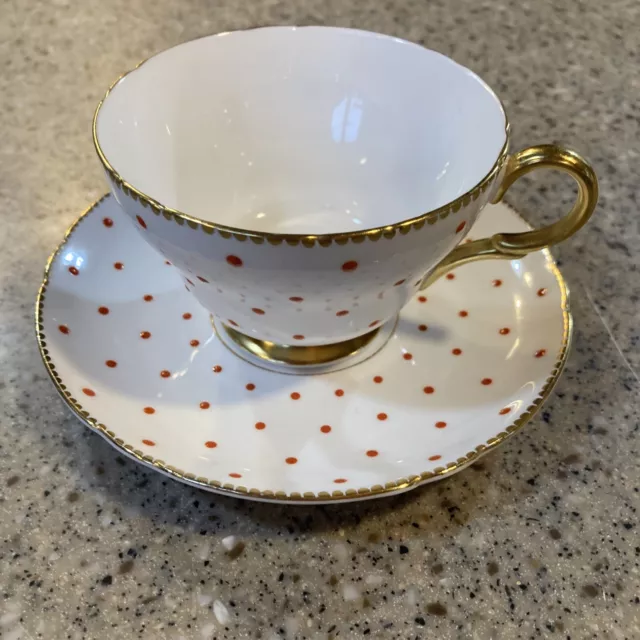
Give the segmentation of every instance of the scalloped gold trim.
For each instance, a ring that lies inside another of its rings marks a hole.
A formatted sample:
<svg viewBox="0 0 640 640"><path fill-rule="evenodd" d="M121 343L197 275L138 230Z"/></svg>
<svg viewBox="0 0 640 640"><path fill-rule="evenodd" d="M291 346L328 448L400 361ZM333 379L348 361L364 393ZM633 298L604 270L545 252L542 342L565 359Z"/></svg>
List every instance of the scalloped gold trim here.
<svg viewBox="0 0 640 640"><path fill-rule="evenodd" d="M505 429L456 460L426 472L371 487L328 492L293 492L289 494L282 491L263 490L201 477L174 467L135 448L117 436L115 432L92 417L72 395L57 372L55 365L49 354L42 319L51 266L79 224L110 194L106 194L87 209L71 226L66 233L63 240L47 261L43 280L37 296L35 314L35 327L39 350L47 371L56 389L64 401L82 422L108 440L114 447L130 457L194 486L237 497L256 498L267 501L297 503L332 502L348 501L355 498L367 498L398 493L455 473L495 448L521 429L538 411L551 393L563 370L568 356L573 333L573 320L569 307L569 290L560 271L553 260L549 263L560 288L563 319L563 334L561 347L556 357L551 374L546 380L538 396L517 419ZM551 259L549 250L544 250L545 255ZM512 209L521 218L520 214Z"/></svg>
<svg viewBox="0 0 640 640"><path fill-rule="evenodd" d="M223 238L244 241L249 239L256 244L268 243L277 246L284 242L290 246L303 246L310 248L315 246L328 247L333 243L343 245L349 242L360 243L368 239L375 242L382 238L392 239L398 233L405 235L411 231L423 228L426 221L430 225L447 218L451 213L458 213L490 188L499 174L508 156L510 133L510 126L503 103L492 89L488 87L500 105L505 120L505 142L489 173L471 189L452 201L438 208L403 221L380 227L348 232L321 234L281 234L248 230L206 221L166 206L138 189L124 179L108 161L99 143L97 131L97 122L101 108L111 92L124 78L138 69L154 56L151 56L120 76L108 89L98 104L94 113L92 129L93 142L98 156L113 185L125 195L140 203L145 208L149 207L156 216L161 216L182 226L186 223L194 230L199 229L210 235L215 233Z"/></svg>

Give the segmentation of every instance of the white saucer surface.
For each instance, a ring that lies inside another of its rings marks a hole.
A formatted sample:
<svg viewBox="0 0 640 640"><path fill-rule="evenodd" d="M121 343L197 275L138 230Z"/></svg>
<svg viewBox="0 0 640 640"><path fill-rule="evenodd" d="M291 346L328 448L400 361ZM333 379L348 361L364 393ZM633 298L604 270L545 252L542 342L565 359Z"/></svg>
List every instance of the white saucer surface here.
<svg viewBox="0 0 640 640"><path fill-rule="evenodd" d="M547 395L560 372L566 355L571 325L562 278L547 252L514 261L484 261L461 267L412 300L402 312L394 336L374 357L351 368L318 376L294 376L267 371L243 361L224 347L211 327L208 314L186 290L182 276L143 240L112 197L105 197L79 221L52 260L38 304L38 336L46 364L65 400L80 418L130 455L182 479L215 491L268 500L346 500L400 491L458 470L522 425ZM470 233L474 239L502 231L519 231L529 228L513 211L503 204L487 207Z"/></svg>

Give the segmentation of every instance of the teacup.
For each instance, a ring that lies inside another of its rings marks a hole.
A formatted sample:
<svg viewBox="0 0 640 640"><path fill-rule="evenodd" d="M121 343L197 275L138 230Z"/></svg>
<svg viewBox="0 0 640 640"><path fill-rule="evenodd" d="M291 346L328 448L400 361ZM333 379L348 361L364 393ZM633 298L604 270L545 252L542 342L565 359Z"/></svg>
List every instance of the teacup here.
<svg viewBox="0 0 640 640"><path fill-rule="evenodd" d="M589 219L597 200L597 181L591 167L575 151L552 145L536 146L509 156L509 125L500 99L476 74L441 54L393 37L350 29L315 27L269 27L205 37L172 48L154 56L117 81L99 104L94 117L94 142L115 198L147 240L180 271L189 290L211 313L219 333L237 352L267 366L289 365L306 371L347 364L377 348L391 332L399 311L416 292L456 265L483 258L516 258L567 239ZM498 201L518 177L537 167L556 168L573 175L579 186L578 200L566 218L541 229L460 244L485 204Z"/></svg>

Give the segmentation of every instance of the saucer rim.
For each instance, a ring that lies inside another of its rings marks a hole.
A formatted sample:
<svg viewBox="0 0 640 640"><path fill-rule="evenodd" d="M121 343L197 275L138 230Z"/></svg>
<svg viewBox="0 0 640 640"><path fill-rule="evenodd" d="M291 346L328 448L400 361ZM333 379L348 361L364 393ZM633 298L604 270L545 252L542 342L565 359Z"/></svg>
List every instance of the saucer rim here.
<svg viewBox="0 0 640 640"><path fill-rule="evenodd" d="M535 416L552 392L564 369L572 343L574 324L569 301L569 288L549 249L542 250L560 288L563 323L562 343L539 394L520 416L507 427L463 456L431 471L400 478L381 485L328 492L288 492L257 489L211 479L193 474L177 468L147 454L127 443L114 432L89 414L69 391L57 371L48 349L43 320L44 307L51 267L79 225L102 203L113 194L107 193L90 205L67 229L61 242L47 260L42 281L37 294L35 309L35 329L38 348L47 372L57 392L74 415L93 431L102 436L118 451L148 467L155 469L177 480L202 489L234 497L270 502L298 504L305 503L334 503L388 496L401 493L431 482L453 475L500 445L520 430ZM512 212L528 224L524 217L513 207L503 202Z"/></svg>

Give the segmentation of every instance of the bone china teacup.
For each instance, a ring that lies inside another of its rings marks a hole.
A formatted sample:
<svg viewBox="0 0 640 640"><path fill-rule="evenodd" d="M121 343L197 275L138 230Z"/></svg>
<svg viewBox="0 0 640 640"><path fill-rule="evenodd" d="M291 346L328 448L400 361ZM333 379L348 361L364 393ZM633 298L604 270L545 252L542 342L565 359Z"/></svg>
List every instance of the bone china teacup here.
<svg viewBox="0 0 640 640"><path fill-rule="evenodd" d="M509 155L509 125L499 98L477 75L441 54L393 37L355 30L317 27L273 27L209 36L177 46L154 56L116 82L98 106L94 120L94 142L116 199L150 244L180 271L189 290L212 315L221 337L254 360L310 367L347 360L391 332L399 311L416 292L456 265L483 258L514 259L567 239L589 219L597 201L597 181L592 169L577 153L559 146L541 145ZM540 166L568 172L578 183L578 200L566 217L545 228L518 234L504 234L460 244L485 204L499 201L516 178Z"/></svg>

